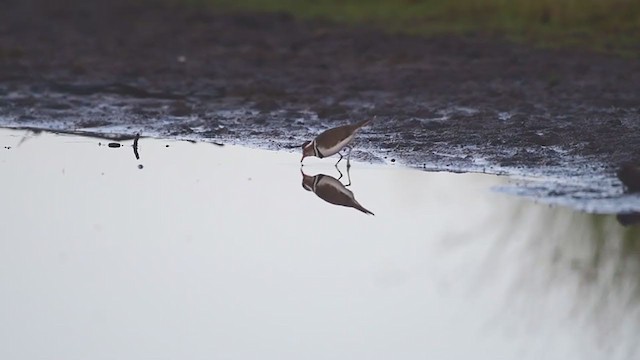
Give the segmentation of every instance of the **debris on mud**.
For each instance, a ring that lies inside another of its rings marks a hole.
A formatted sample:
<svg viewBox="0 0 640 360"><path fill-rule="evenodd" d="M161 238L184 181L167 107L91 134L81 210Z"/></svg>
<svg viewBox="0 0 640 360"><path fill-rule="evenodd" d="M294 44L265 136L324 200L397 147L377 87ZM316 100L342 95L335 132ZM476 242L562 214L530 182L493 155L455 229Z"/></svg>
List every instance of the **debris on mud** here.
<svg viewBox="0 0 640 360"><path fill-rule="evenodd" d="M624 185L627 191L632 192L640 192L640 164L628 163L623 165L617 173L617 175L620 180Z"/></svg>

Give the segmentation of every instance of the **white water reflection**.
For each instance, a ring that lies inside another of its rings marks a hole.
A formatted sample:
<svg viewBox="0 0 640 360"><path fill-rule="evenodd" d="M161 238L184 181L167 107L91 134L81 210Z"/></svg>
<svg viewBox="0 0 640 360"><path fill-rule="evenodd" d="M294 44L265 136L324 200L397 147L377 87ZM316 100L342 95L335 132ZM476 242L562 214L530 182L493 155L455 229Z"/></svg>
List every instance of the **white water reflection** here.
<svg viewBox="0 0 640 360"><path fill-rule="evenodd" d="M0 140L1 207L0 252L0 358L5 359L301 359L470 359L624 359L637 357L639 265L637 229L620 227L613 216L590 215L535 204L487 190L506 180L490 176L429 173L356 163L351 170L352 192L375 216L326 202L302 189L298 155L230 147L140 139L140 161L136 161L130 146L108 148L103 140L44 134L17 145L24 132L3 131ZM325 173L338 178L330 160L312 162L303 169L309 174Z"/></svg>

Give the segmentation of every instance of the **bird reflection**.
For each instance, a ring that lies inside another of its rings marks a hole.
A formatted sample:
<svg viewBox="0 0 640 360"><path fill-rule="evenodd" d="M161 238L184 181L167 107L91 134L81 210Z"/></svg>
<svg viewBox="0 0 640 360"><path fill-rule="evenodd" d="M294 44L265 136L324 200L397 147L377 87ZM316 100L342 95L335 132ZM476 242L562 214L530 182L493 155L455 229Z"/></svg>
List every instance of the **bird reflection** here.
<svg viewBox="0 0 640 360"><path fill-rule="evenodd" d="M314 192L319 197L325 201L335 205L350 207L358 210L366 214L374 215L374 213L363 207L355 198L353 192L345 187L351 184L350 179L348 185L344 185L337 179L329 175L324 174L320 174L313 176L305 175L301 168L302 180L302 185L305 190ZM348 170L346 175L349 175Z"/></svg>
<svg viewBox="0 0 640 360"><path fill-rule="evenodd" d="M630 212L628 213L620 213L616 215L616 218L619 223L624 226L636 226L640 225L640 212Z"/></svg>

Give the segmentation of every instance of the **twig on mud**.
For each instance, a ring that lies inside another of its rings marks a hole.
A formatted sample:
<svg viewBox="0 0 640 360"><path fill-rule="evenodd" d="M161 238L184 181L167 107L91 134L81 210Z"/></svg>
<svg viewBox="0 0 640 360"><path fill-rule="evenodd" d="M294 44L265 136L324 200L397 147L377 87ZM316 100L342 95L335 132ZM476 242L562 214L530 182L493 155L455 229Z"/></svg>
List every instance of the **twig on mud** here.
<svg viewBox="0 0 640 360"><path fill-rule="evenodd" d="M140 158L138 151L138 142L140 137L140 133L137 133L134 139L133 146L133 148L134 154L137 160L141 159Z"/></svg>

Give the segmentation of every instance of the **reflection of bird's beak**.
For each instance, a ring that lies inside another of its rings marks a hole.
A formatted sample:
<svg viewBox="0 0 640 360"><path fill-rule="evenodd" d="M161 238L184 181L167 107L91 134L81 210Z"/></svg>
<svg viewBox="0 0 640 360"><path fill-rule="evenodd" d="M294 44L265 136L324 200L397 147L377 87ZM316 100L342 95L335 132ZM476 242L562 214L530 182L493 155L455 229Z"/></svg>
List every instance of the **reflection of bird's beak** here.
<svg viewBox="0 0 640 360"><path fill-rule="evenodd" d="M312 184L313 182L313 178L307 175L303 172L302 167L300 168L300 172L302 176L302 186L305 190L309 191L313 191L312 187L308 184L309 180Z"/></svg>

